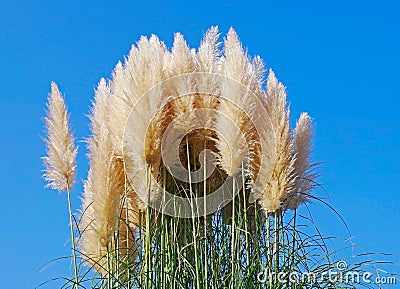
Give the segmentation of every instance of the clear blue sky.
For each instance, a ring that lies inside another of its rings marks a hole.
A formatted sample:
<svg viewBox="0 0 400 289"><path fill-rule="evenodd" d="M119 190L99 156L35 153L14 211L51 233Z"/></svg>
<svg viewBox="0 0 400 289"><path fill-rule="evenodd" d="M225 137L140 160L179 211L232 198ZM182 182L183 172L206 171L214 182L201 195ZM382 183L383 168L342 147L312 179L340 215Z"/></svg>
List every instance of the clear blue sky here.
<svg viewBox="0 0 400 289"><path fill-rule="evenodd" d="M2 288L31 288L52 276L59 276L68 270L68 261L53 265L41 273L38 269L47 262L69 254L69 237L66 195L42 187L46 184L41 178L42 164L40 158L46 151L40 137L43 133L44 107L51 80L56 81L67 100L76 136L81 140L88 135L88 122L86 117L95 86L101 77L109 78L116 63L128 53L131 45L142 35L157 34L170 47L174 32L182 32L192 47L197 47L204 31L212 25L219 25L223 34L233 25L251 55L259 54L288 88L293 120L304 110L316 119L315 159L323 162L321 182L330 193L330 202L346 220L357 243L367 251L384 252L400 255L399 239L400 203L400 116L399 112L400 22L398 1L237 1L149 1L145 4L134 1L84 1L78 2L42 1L1 1L0 20L0 116L1 122L0 187L0 267ZM346 237L345 230L333 213L321 205L311 205L320 228L325 234ZM87 171L85 144L80 142L79 163L79 179L85 179ZM78 209L82 186L80 181L73 191L73 206Z"/></svg>

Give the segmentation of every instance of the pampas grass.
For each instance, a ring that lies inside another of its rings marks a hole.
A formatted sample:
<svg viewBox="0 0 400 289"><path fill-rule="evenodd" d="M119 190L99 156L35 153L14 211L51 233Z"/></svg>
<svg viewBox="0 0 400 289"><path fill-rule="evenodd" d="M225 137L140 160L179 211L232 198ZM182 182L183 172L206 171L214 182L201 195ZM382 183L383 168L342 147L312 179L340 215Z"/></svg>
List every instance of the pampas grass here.
<svg viewBox="0 0 400 289"><path fill-rule="evenodd" d="M134 230L138 223L138 208L135 195L126 184L124 161L119 152L119 144L113 142L112 131L116 124L111 121L110 116L113 110L115 98L112 94L109 86L103 78L99 83L96 93L95 100L90 118L92 122L91 130L92 135L88 140L90 167L88 178L85 183L82 201L82 214L80 226L82 233L80 241L81 252L89 262L100 271L105 272L110 269L107 258L107 253L116 246L124 248L130 248L131 239L127 233L124 238L116 239L114 233L120 229L124 224L129 225L132 229L126 228L123 232ZM125 213L121 213L125 207ZM131 209L127 210L128 205Z"/></svg>
<svg viewBox="0 0 400 289"><path fill-rule="evenodd" d="M248 167L249 139L253 138L252 131L252 126L250 119L254 118L253 100L248 94L252 93L250 89L258 79L258 75L253 73L253 66L243 49L239 39L235 31L230 29L224 43L223 73L225 77L221 84L221 97L220 104L218 108L218 115L215 124L215 131L220 133L225 132L230 132L222 136L225 137L216 139L216 146L219 152L219 162L222 168L228 175L232 176L240 170L242 164ZM242 111L243 107L247 111Z"/></svg>
<svg viewBox="0 0 400 289"><path fill-rule="evenodd" d="M294 193L287 198L287 204L284 206L290 209L297 209L302 204L309 200L311 192L316 185L315 179L319 176L316 170L319 163L313 163L311 159L312 148L313 126L311 117L306 113L301 113L296 125L293 135L294 141L294 149L295 157L294 168L296 176L295 189Z"/></svg>
<svg viewBox="0 0 400 289"><path fill-rule="evenodd" d="M47 109L48 107L47 116L45 122L47 132L47 136L44 140L47 146L47 156L43 157L45 169L43 177L48 182L47 186L62 192L63 191L70 190L75 181L76 169L76 160L77 148L74 144L74 140L69 123L69 115L62 96L56 84L52 81L51 86L51 92L48 99Z"/></svg>
<svg viewBox="0 0 400 289"><path fill-rule="evenodd" d="M171 52L154 34L149 38L143 37L132 48L124 63L117 63L111 81L101 80L97 88L90 117L92 134L88 141L90 168L82 199L79 248L84 260L103 275L111 278L110 272L119 268L109 257L132 262L141 257L135 253L144 245L146 275L150 274L151 263L152 229L159 222L170 229L182 230L182 225L171 227L163 215L160 220L145 202L160 199L162 186L178 195L201 195L205 196L228 176L235 176L232 189L234 194L239 177L244 185L248 184L254 198L266 212L274 212L280 209L285 198L292 193L295 180L294 168L295 157L303 152L293 153L293 143L289 128L289 112L287 108L285 89L271 70L267 85L267 92L263 90L265 68L261 57L249 58L235 31L230 29L224 41L224 49L220 50L218 27L213 27L206 32L198 50L190 49L181 34L176 32ZM166 129L171 124L186 136L186 142L179 148L179 157L189 171L195 170L200 162L199 153L205 149L211 149L217 157L218 167L209 180L205 180L201 190L193 184L189 175L189 187L169 176L161 158L161 145ZM245 203L250 199L243 187L243 196L229 205L232 222L230 232L232 244L239 241L240 235L236 230L242 224L255 226L256 220L241 222L242 216L235 211L245 205L240 211L247 217L256 218L255 214L247 212L256 208ZM257 103L262 103L272 123L259 128ZM210 257L207 246L200 250L196 232L200 228L192 222L191 227L195 255L200 251ZM231 270L236 271L234 264L237 246L231 246ZM196 256L195 261L197 279L201 274L199 261ZM212 220L205 218L202 225L205 229ZM206 230L202 235L208 240L208 234ZM261 178L259 182L253 181L257 177ZM231 284L235 283L232 273ZM202 73L213 77L204 77ZM196 127L204 128L192 131ZM57 141L50 140L49 145Z"/></svg>
<svg viewBox="0 0 400 289"><path fill-rule="evenodd" d="M76 162L77 148L74 144L74 138L72 134L69 122L69 115L63 98L56 84L52 81L51 86L51 92L48 98L47 109L48 107L47 116L44 120L47 132L47 136L44 140L47 146L47 156L43 157L45 169L43 177L48 182L46 186L59 191L60 192L65 191L67 192L69 216L73 258L75 289L79 282L78 277L77 262L76 245L70 191L75 181L76 171Z"/></svg>
<svg viewBox="0 0 400 289"><path fill-rule="evenodd" d="M269 169L265 164L261 168L259 174L264 175L264 169L268 173L272 168L272 174L269 180L266 180L265 187L260 190L261 192L258 200L262 207L268 212L274 212L282 208L283 202L292 192L296 177L294 173L294 167L295 159L293 155L293 142L290 134L289 111L286 99L286 90L282 83L278 82L274 72L270 70L267 83L267 90L265 106L271 121L274 141L274 147L270 148L271 167Z"/></svg>
<svg viewBox="0 0 400 289"><path fill-rule="evenodd" d="M181 34L175 34L171 51L154 35L140 39L123 62L117 64L109 81L101 79L96 90L90 117L92 134L87 140L90 167L82 196L81 218L77 229L79 240L75 240L69 191L75 179L75 164L76 150L68 122L69 118L62 96L53 82L48 102L48 114L46 118L48 156L44 158L45 176L49 186L60 191L68 190L74 263L74 277L66 285L97 288L303 288L308 282L297 284L287 277L283 285L277 276L279 272L300 272L305 268L321 274L334 267L325 239L320 234L300 231L301 225L296 210L311 198L318 172L312 158L312 120L306 113L302 113L293 131L290 127L290 114L285 87L270 69L265 89L265 65L260 57L251 58L243 47L235 31L230 29L220 48L218 27L211 27L205 34L198 50L190 48ZM177 210L172 214L165 209L172 205L161 201L174 202L176 198L186 198L190 212L186 215ZM166 159L175 152L183 172L179 177L175 175ZM219 207L207 215L201 215L200 211L206 212L216 190L221 196ZM198 197L204 197L203 208L196 207ZM264 283L259 277L264 269L267 275ZM228 200L223 199L226 190L231 193ZM75 243L79 245L79 263ZM199 181L199 176L210 176ZM174 134L167 135L171 127ZM169 147L176 142L176 147Z"/></svg>

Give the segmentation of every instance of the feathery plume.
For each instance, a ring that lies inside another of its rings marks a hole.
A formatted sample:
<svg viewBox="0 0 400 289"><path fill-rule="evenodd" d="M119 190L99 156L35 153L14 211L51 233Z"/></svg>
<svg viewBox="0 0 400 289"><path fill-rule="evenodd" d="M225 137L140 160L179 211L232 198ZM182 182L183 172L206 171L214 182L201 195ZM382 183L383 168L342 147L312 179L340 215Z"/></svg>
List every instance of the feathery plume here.
<svg viewBox="0 0 400 289"><path fill-rule="evenodd" d="M220 65L220 59L221 53L219 47L221 43L218 42L220 35L218 28L218 26L214 26L207 30L200 44L198 51L196 55L196 70L200 72L212 73L216 73Z"/></svg>
<svg viewBox="0 0 400 289"><path fill-rule="evenodd" d="M242 47L241 43L235 31L231 27L224 42L224 47L225 57L223 61L223 73L226 78L221 84L221 93L220 104L218 108L219 113L216 119L215 128L216 132L230 132L224 135L224 140L220 136L216 141L216 146L219 152L218 156L220 165L227 174L232 176L241 169L242 164L248 165L249 143L254 136L252 135L253 129L250 120L253 116L254 99L249 97L248 93L252 93L251 88L254 81L254 74L250 73L253 68L251 63ZM241 110L242 107L247 111L248 115Z"/></svg>
<svg viewBox="0 0 400 289"><path fill-rule="evenodd" d="M179 131L188 132L193 126L193 121L195 116L194 109L194 94L189 92L197 91L195 89L195 81L192 76L188 74L195 72L195 56L190 49L181 33L175 33L174 41L171 53L167 59L166 65L168 73L171 78L171 83L167 93L173 96L177 96L172 103L175 116L186 115L180 118L174 124ZM188 75L186 77L179 77L180 75Z"/></svg>
<svg viewBox="0 0 400 289"><path fill-rule="evenodd" d="M296 158L294 164L295 171L297 178L295 184L295 191L287 197L286 205L287 209L295 209L305 202L309 199L310 193L315 186L314 180L318 177L318 173L315 170L318 164L311 161L312 143L313 131L312 118L306 113L301 113L296 125L294 132L294 151Z"/></svg>
<svg viewBox="0 0 400 289"><path fill-rule="evenodd" d="M166 59L167 50L165 46L157 37L153 35L149 39L142 37L138 43L136 48L132 48L130 56L125 64L125 68L129 73L126 86L131 86L130 90L126 92L126 98L135 104L130 109L136 119L130 119L125 128L125 137L130 140L124 145L124 159L127 160L126 165L127 175L134 177L129 181L135 184L136 193L141 194L141 199L147 200L148 189L147 176L149 167L151 167L153 175L157 177L161 163L161 145L163 133L168 124L168 116L170 113L168 105L164 105L166 101L163 93L162 86L158 86L167 76L164 60ZM151 188L151 199L159 197L159 194L156 184L152 183ZM139 210L143 210L147 207L144 202L138 202Z"/></svg>
<svg viewBox="0 0 400 289"><path fill-rule="evenodd" d="M101 271L106 271L106 254L113 248L114 234L119 228L120 219L126 217L120 213L122 212L121 200L126 190L124 170L124 164L122 158L115 155L114 145L109 128L112 122L110 120L110 102L112 99L110 88L103 78L97 88L91 116L90 117L92 123L91 127L92 137L88 140L90 167L88 178L84 185L84 193L82 201L82 216L80 225L82 233L82 237L80 243L82 254L89 263L93 264ZM123 247L126 247L126 241L119 240Z"/></svg>
<svg viewBox="0 0 400 289"><path fill-rule="evenodd" d="M108 112L110 121L108 125L110 134L111 140L114 145L114 153L119 156L123 156L123 143L124 129L132 107L133 106L132 99L128 98L130 88L127 82L128 74L125 68L121 62L118 62L113 72L112 77L112 81L109 83L110 95L108 98Z"/></svg>
<svg viewBox="0 0 400 289"><path fill-rule="evenodd" d="M287 107L286 94L286 90L282 83L278 82L274 72L270 70L267 83L267 93L265 102L265 106L270 118L273 130L274 146L267 152L262 152L262 157L264 161L259 171L258 176L262 181L258 184L266 184L266 186L253 188L258 196L258 201L266 212L274 212L280 209L286 197L292 192L295 181L294 166L294 157L292 153L293 149L292 139L290 134L289 111ZM272 175L270 170L272 168Z"/></svg>
<svg viewBox="0 0 400 289"><path fill-rule="evenodd" d="M217 74L221 68L221 63L220 59L221 53L219 49L220 44L218 41L220 35L217 26L210 28L205 34L196 55L196 72L207 74L203 78L203 74L199 74L196 80L196 85L198 93L195 97L194 102L194 107L196 109L196 121L198 121L200 127L208 128L212 128L215 121L215 114L218 103L219 83L220 78ZM203 130L202 132L204 137L208 138L212 137L209 130ZM204 146L204 144L200 144L200 146Z"/></svg>
<svg viewBox="0 0 400 289"><path fill-rule="evenodd" d="M77 148L74 144L74 138L69 123L69 115L63 98L56 84L52 81L51 86L51 93L49 94L47 106L47 117L44 118L47 131L47 136L44 140L47 146L47 156L43 157L45 169L43 177L48 183L45 187L50 187L61 192L63 191L70 190L75 181L76 169L76 162Z"/></svg>

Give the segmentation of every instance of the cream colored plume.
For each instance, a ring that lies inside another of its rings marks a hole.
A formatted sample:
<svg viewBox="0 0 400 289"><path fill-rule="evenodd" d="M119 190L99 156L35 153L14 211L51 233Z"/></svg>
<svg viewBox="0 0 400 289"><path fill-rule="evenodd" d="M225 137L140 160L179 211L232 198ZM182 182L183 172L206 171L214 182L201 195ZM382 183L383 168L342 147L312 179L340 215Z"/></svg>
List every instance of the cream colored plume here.
<svg viewBox="0 0 400 289"><path fill-rule="evenodd" d="M193 126L193 122L195 118L194 105L194 99L195 95L192 93L196 91L195 84L195 80L191 73L195 72L195 55L188 46L182 34L176 33L174 37L174 41L171 53L166 56L166 67L168 75L170 79L170 84L167 89L166 94L176 97L172 103L175 117L186 115L184 117L180 117L178 121L174 122L175 127L180 131L188 133Z"/></svg>
<svg viewBox="0 0 400 289"><path fill-rule="evenodd" d="M254 136L252 134L254 130L251 121L254 116L254 103L255 99L252 95L258 75L254 73L255 69L247 55L243 49L240 41L235 31L231 27L224 42L224 50L225 58L223 59L222 74L225 76L220 84L221 88L220 104L218 108L219 113L216 118L215 129L219 136L216 142L216 146L219 152L219 162L224 171L229 175L233 175L239 171L243 164L247 167L251 140ZM222 132L230 132L224 134Z"/></svg>
<svg viewBox="0 0 400 289"><path fill-rule="evenodd" d="M201 127L212 128L215 121L215 114L218 103L219 85L220 76L218 74L221 69L221 60L220 62L221 52L219 48L220 44L218 41L220 35L217 26L210 28L205 34L197 52L195 64L196 64L196 72L199 72L198 77L196 79L196 88L198 92L195 97L194 102L194 108L198 109L196 112L196 119ZM204 131L206 137L210 137L207 131Z"/></svg>
<svg viewBox="0 0 400 289"><path fill-rule="evenodd" d="M130 117L125 127L124 136L124 158L126 162L127 175L131 178L129 181L134 184L134 190L140 195L142 200L147 200L148 188L147 176L150 166L153 174L157 175L161 161L160 151L163 132L168 124L167 117L170 112L167 108L162 85L158 86L168 76L166 66L164 62L167 54L166 46L154 35L149 39L142 37L138 43L137 48L133 47L124 67L127 77L125 87L130 87L125 92L125 101L131 105ZM155 183L153 182L150 189L151 199L156 198L160 195ZM147 207L144 202L138 202L139 210L143 210Z"/></svg>
<svg viewBox="0 0 400 289"><path fill-rule="evenodd" d="M286 206L289 209L295 209L308 200L311 192L315 185L315 180L318 176L318 174L315 170L318 164L311 161L313 130L312 120L307 113L302 113L296 124L296 127L294 131L294 151L296 158L294 165L297 178L295 184L295 190L292 195L289 195L287 199Z"/></svg>
<svg viewBox="0 0 400 289"><path fill-rule="evenodd" d="M82 214L80 228L82 235L79 244L81 248L81 252L85 259L101 271L106 271L106 259L107 253L116 247L115 233L123 222L121 219L126 217L122 213L122 197L127 189L125 184L124 165L122 157L115 155L115 146L111 139L110 127L113 123L110 119L110 104L112 104L112 95L109 87L103 78L97 88L91 116L91 124L92 137L88 139L90 167L88 178L84 187L84 193L82 201ZM126 247L126 241L120 239L119 241L123 247ZM133 221L131 230L135 229ZM132 221L136 218L131 215Z"/></svg>
<svg viewBox="0 0 400 289"><path fill-rule="evenodd" d="M51 93L49 94L47 106L47 116L44 120L47 131L47 135L44 140L47 146L47 156L43 157L45 169L43 177L48 182L47 186L60 191L70 190L75 181L76 169L76 162L77 148L74 144L74 140L69 123L69 115L63 98L56 84L52 81L51 86Z"/></svg>
<svg viewBox="0 0 400 289"><path fill-rule="evenodd" d="M109 95L107 103L108 107L108 117L109 119L108 126L110 133L110 137L114 147L115 154L119 156L123 156L123 142L124 130L130 112L133 105L134 100L129 97L131 94L128 93L130 90L129 84L127 80L129 74L124 67L121 62L118 62L113 72L112 76L112 80L109 84L110 95Z"/></svg>
<svg viewBox="0 0 400 289"><path fill-rule="evenodd" d="M294 188L295 181L293 148L292 138L290 133L289 114L289 110L287 106L286 95L286 90L282 83L278 82L273 71L270 70L267 83L267 93L265 102L265 106L271 121L274 140L273 147L262 153L263 162L258 173L258 184L264 184L264 186L253 187L255 194L259 196L258 201L266 212L273 212L279 210L287 196L290 195Z"/></svg>
<svg viewBox="0 0 400 289"><path fill-rule="evenodd" d="M196 71L201 72L209 73L213 74L218 72L220 68L220 60L221 52L219 48L220 44L218 41L220 34L217 26L213 26L206 32L200 44L198 51L196 55Z"/></svg>

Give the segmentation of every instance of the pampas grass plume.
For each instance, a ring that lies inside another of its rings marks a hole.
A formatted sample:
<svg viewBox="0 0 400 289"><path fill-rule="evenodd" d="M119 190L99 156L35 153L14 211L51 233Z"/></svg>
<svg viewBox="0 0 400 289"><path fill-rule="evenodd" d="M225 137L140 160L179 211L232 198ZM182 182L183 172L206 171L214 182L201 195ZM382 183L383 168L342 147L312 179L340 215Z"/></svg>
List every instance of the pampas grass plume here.
<svg viewBox="0 0 400 289"><path fill-rule="evenodd" d="M286 197L292 193L295 182L294 163L293 148L293 144L290 132L289 114L289 110L287 106L286 93L286 88L280 83L271 68L269 74L267 84L267 93L265 103L266 109L271 120L274 140L274 147L270 148L268 152L262 152L269 154L266 163L271 163L272 174L269 180L265 177L270 175L269 167L263 164L260 169L259 177L264 178L266 186L262 188L254 188L261 192L260 196L258 200L265 211L270 212L275 212L281 208ZM266 171L266 176L263 175Z"/></svg>
<svg viewBox="0 0 400 289"><path fill-rule="evenodd" d="M49 94L47 106L47 115L44 120L47 132L47 136L44 140L47 146L47 156L43 157L43 160L45 168L43 177L48 183L46 186L57 190L61 192L63 191L70 190L75 181L76 171L76 162L77 148L74 144L74 138L69 123L69 115L63 98L56 84L52 81L51 86L51 93Z"/></svg>
<svg viewBox="0 0 400 289"><path fill-rule="evenodd" d="M110 108L108 104L112 101L112 95L109 87L103 78L97 88L91 116L92 126L91 124L92 137L88 139L90 167L88 178L84 186L84 193L82 201L82 215L80 227L82 234L79 244L81 248L82 254L86 259L100 270L104 270L106 258L104 258L112 245L114 234L118 229L119 220L121 213L121 199L125 191L125 187L124 166L122 158L115 154L115 145L112 141L110 130L111 122L109 118Z"/></svg>
<svg viewBox="0 0 400 289"><path fill-rule="evenodd" d="M226 77L221 84L221 100L218 108L219 114L216 118L215 128L216 132L231 132L224 135L225 139L219 138L216 141L216 146L219 152L218 156L220 165L225 172L231 176L240 171L242 164L248 165L249 141L250 134L252 131L252 126L248 119L253 117L252 112L252 107L254 107L253 99L247 95L252 86L254 75L250 72L253 68L251 63L234 29L230 28L224 43L225 58L223 60L222 74ZM251 115L247 115L236 105L239 105Z"/></svg>
<svg viewBox="0 0 400 289"><path fill-rule="evenodd" d="M294 164L295 172L297 177L295 185L295 193L288 198L287 207L289 209L295 209L308 200L311 192L315 185L315 180L318 176L318 174L315 170L319 163L312 163L311 159L313 131L313 126L311 117L306 113L301 113L296 125L294 132L294 151L296 158Z"/></svg>

